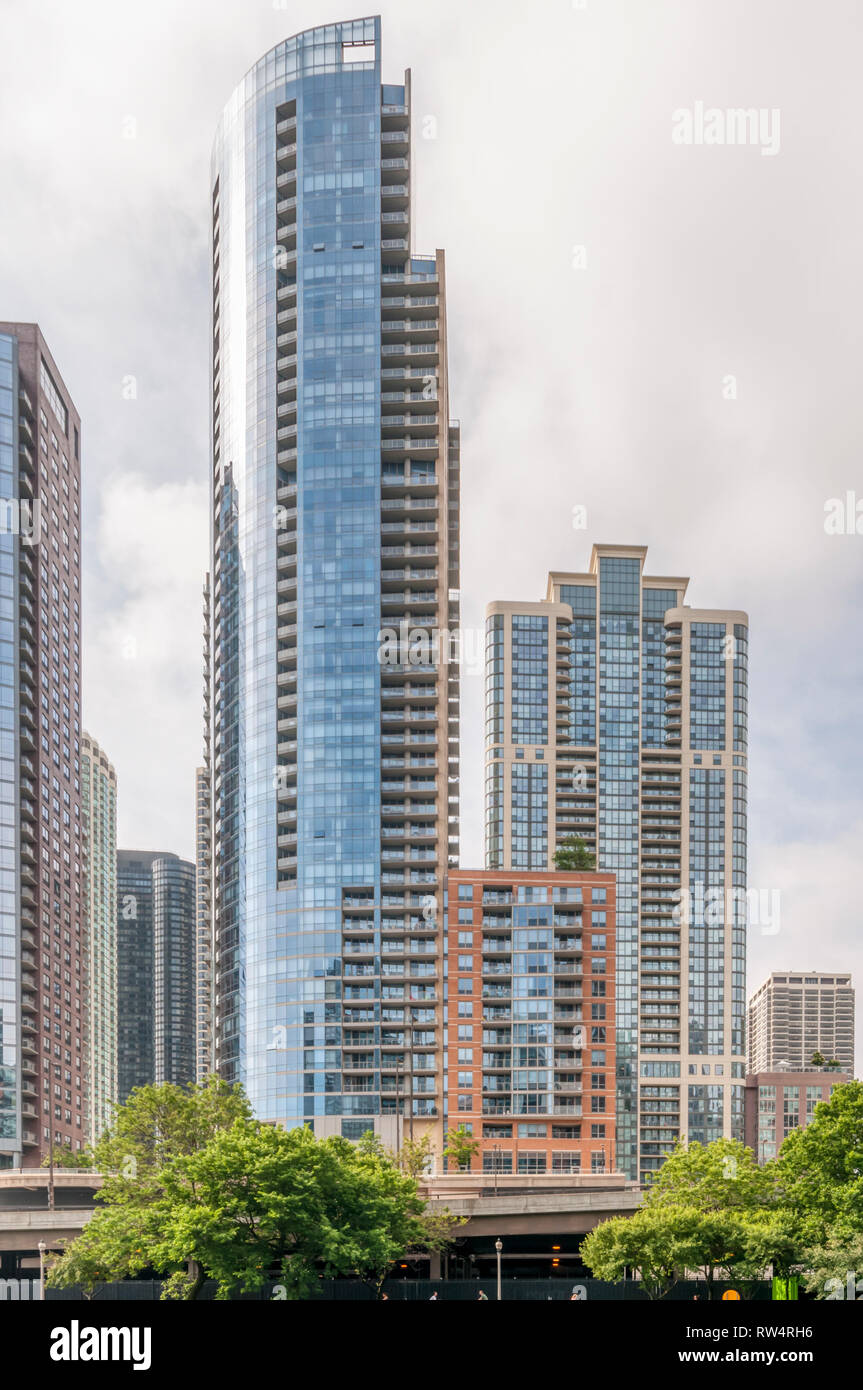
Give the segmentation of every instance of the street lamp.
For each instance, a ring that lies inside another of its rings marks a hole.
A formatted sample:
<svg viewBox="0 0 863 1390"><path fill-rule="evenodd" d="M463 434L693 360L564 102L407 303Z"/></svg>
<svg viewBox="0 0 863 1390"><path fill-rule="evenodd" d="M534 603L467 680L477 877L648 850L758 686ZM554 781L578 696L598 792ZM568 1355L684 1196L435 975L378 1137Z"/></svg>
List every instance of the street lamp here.
<svg viewBox="0 0 863 1390"><path fill-rule="evenodd" d="M45 1255L47 1247L44 1240L39 1240L38 1246L40 1265L40 1301L44 1301L45 1297Z"/></svg>
<svg viewBox="0 0 863 1390"><path fill-rule="evenodd" d="M501 1253L503 1248L501 1239L498 1237L495 1242L495 1247L497 1263L497 1301L501 1301L502 1296L501 1285Z"/></svg>

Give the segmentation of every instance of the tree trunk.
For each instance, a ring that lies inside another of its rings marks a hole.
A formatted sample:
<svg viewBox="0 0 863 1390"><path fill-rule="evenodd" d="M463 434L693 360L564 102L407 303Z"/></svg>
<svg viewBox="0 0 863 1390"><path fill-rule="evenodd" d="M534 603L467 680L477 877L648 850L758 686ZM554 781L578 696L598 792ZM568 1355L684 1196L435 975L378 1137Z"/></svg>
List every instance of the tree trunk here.
<svg viewBox="0 0 863 1390"><path fill-rule="evenodd" d="M200 1263L191 1259L188 1263L188 1270L189 1276L192 1281L187 1297L189 1301L196 1300L205 1282L205 1273Z"/></svg>

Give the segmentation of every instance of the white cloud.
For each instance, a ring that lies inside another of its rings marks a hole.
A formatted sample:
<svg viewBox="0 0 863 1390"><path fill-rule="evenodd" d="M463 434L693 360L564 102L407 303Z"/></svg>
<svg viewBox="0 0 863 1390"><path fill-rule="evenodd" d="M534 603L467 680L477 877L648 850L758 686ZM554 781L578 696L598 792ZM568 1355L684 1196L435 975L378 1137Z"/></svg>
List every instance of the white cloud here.
<svg viewBox="0 0 863 1390"><path fill-rule="evenodd" d="M206 570L207 492L198 483L154 484L141 475L127 474L114 476L102 491L95 554L99 569L94 577L95 600L88 602L85 587L85 623L87 633L84 722L116 764L119 781L119 841L124 847L171 850L194 857L194 768L202 758L202 576Z"/></svg>

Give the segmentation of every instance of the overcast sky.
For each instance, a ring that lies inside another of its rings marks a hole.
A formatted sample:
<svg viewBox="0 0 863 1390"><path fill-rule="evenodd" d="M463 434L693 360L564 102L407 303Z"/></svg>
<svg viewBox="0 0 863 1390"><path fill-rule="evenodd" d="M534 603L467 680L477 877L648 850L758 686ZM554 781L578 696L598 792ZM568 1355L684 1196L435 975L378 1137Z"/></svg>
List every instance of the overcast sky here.
<svg viewBox="0 0 863 1390"><path fill-rule="evenodd" d="M385 81L413 68L415 249L447 249L452 409L462 422L462 621L476 628L490 599L543 597L548 569L585 569L593 541L648 544L650 572L691 575L690 603L747 609L751 619L750 883L782 892L780 933L750 938L750 988L772 968L852 968L863 981L860 897L855 886L863 845L861 726L863 535L825 533L825 502L863 489L861 458L861 10L857 0L510 0L399 0L381 5ZM299 29L363 14L334 5L257 0L63 0L2 0L0 7L0 318L39 321L84 420L84 719L119 771L121 845L194 853L193 771L201 756L201 585L206 566L208 447L208 277L206 225L210 144L222 106L245 70L268 48ZM481 674L463 678L462 863L482 863ZM750 107L770 113L773 154L751 145L673 143L674 111ZM587 508L587 529L573 529L576 506Z"/></svg>

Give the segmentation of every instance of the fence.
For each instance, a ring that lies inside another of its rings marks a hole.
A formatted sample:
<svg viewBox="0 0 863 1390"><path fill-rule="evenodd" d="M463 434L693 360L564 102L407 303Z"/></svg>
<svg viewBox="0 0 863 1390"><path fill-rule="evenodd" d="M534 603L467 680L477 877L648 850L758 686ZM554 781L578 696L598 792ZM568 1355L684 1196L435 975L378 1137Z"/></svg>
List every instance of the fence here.
<svg viewBox="0 0 863 1390"><path fill-rule="evenodd" d="M584 1301L645 1301L648 1295L633 1281L616 1284L590 1279L574 1281L558 1278L534 1279L504 1279L500 1287L504 1301L570 1301L574 1286ZM389 1280L383 1288L389 1301L430 1301L436 1291L439 1301L477 1301L481 1289L490 1301L496 1301L496 1281L475 1280ZM130 1281L98 1285L92 1295L93 1302L159 1301L162 1289L161 1281ZM331 1280L321 1279L314 1295L315 1300L334 1301L375 1302L375 1288L356 1280ZM733 1287L747 1300L771 1300L771 1287L768 1281L747 1281L734 1284L717 1283L713 1296L718 1298L725 1289ZM703 1281L679 1281L667 1294L664 1301L707 1300L707 1290ZM258 1292L234 1296L241 1301L269 1301L284 1298L284 1285L269 1280ZM79 1288L55 1289L47 1288L46 1299L52 1301L85 1301L85 1295ZM207 1281L199 1295L199 1300L208 1301L215 1297L216 1283Z"/></svg>

